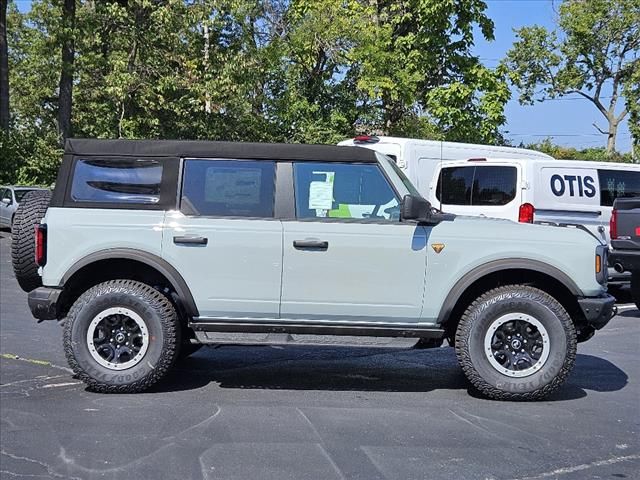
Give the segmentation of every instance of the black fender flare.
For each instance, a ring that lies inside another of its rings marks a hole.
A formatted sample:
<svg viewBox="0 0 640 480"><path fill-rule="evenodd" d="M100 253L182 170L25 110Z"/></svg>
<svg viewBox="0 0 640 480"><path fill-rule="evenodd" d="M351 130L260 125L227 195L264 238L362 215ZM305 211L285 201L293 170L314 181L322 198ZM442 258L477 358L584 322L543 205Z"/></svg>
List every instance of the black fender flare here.
<svg viewBox="0 0 640 480"><path fill-rule="evenodd" d="M199 313L195 301L187 284L181 274L170 264L165 260L151 253L140 250L128 248L115 248L94 252L83 258L70 267L63 276L59 286L62 287L67 283L72 276L83 268L93 263L104 260L119 259L133 260L143 263L156 270L166 278L170 282L183 305L188 316L193 317L198 317Z"/></svg>
<svg viewBox="0 0 640 480"><path fill-rule="evenodd" d="M559 269L546 263L540 261L529 259L501 259L499 260L491 261L474 268L462 276L455 284L446 297L437 319L437 324L442 325L447 322L458 300L469 287L478 280L487 275L501 271L512 270L516 269L523 270L527 270L548 275L563 284L575 297L582 297L582 292L571 278Z"/></svg>

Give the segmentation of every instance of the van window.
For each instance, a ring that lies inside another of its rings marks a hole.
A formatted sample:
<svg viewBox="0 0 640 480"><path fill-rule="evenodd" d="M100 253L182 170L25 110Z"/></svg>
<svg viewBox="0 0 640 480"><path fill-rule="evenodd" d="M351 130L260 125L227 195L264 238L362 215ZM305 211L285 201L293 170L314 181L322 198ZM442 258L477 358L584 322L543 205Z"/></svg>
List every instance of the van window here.
<svg viewBox="0 0 640 480"><path fill-rule="evenodd" d="M507 204L515 198L517 187L517 168L510 166L465 166L443 168L438 181L436 196L443 204L455 205L498 206Z"/></svg>
<svg viewBox="0 0 640 480"><path fill-rule="evenodd" d="M614 170L610 170L598 169L600 189L600 198L601 206L612 206L615 199L619 197L629 197L640 196L640 172L636 171Z"/></svg>
<svg viewBox="0 0 640 480"><path fill-rule="evenodd" d="M274 207L275 179L275 162L269 161L235 160L213 160L189 159L184 162L184 170L181 203L180 210L187 215L268 218L273 217Z"/></svg>
<svg viewBox="0 0 640 480"><path fill-rule="evenodd" d="M81 159L76 162L74 172L71 193L71 197L74 201L83 202L146 204L157 204L160 199L160 189L163 167L159 160L135 158L113 158L102 159Z"/></svg>
<svg viewBox="0 0 640 480"><path fill-rule="evenodd" d="M442 169L439 178L436 192L436 196L442 203L452 205L471 205L471 193L473 178L475 167L451 167Z"/></svg>

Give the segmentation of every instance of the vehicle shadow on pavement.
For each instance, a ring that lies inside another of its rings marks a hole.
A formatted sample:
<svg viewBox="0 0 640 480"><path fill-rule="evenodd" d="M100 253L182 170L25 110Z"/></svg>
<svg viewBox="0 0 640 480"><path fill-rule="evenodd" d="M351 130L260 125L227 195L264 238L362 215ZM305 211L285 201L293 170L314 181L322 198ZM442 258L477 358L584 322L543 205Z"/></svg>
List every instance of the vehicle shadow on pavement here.
<svg viewBox="0 0 640 480"><path fill-rule="evenodd" d="M630 310L626 310L618 313L617 315L622 317L635 318L640 318L640 310L636 309L632 309Z"/></svg>
<svg viewBox="0 0 640 480"><path fill-rule="evenodd" d="M190 390L204 387L215 382L222 388L243 389L344 391L415 392L429 392L435 390L466 390L472 397L483 398L468 382L457 363L453 349L411 350L402 349L382 351L378 349L362 348L290 347L282 348L226 346L221 348L206 348L181 362L165 381L153 388L153 392ZM590 355L578 354L575 367L566 384L546 400L551 401L570 400L585 397L588 390L600 392L619 391L629 383L627 374L608 360Z"/></svg>

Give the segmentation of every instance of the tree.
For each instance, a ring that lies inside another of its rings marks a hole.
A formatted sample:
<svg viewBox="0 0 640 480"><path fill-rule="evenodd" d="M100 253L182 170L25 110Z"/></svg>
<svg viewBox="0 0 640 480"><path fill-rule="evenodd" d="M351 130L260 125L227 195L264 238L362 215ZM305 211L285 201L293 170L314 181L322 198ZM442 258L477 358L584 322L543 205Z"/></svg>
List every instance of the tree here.
<svg viewBox="0 0 640 480"><path fill-rule="evenodd" d="M72 125L71 121L72 113L72 98L74 71L74 60L75 52L74 45L76 12L76 0L62 0L62 18L59 43L61 44L61 69L59 85L58 104L58 123L60 135L63 141L71 135L72 131Z"/></svg>
<svg viewBox="0 0 640 480"><path fill-rule="evenodd" d="M559 6L558 31L550 31L540 26L524 27L516 31L517 40L504 61L511 71L511 80L520 89L520 103L533 104L534 100L542 101L571 94L577 94L592 102L607 121L607 130L597 129L607 136L607 151L610 156L615 150L617 130L620 123L630 112L629 103L620 110L618 104L621 95L629 95L640 69L640 0L567 0Z"/></svg>
<svg viewBox="0 0 640 480"><path fill-rule="evenodd" d="M504 69L490 70L483 66L471 52L474 42L474 27L478 26L481 33L486 39L493 40L494 23L485 15L486 4L480 0L439 1L435 0L372 0L375 10L371 23L379 26L373 40L359 49L362 72L357 84L367 93L373 108L381 109L380 129L388 133L403 134L406 126L415 127L416 122L407 119L421 119L423 132L417 136L487 143L501 142L498 127L504 124L504 106L510 97Z"/></svg>
<svg viewBox="0 0 640 480"><path fill-rule="evenodd" d="M8 131L10 118L9 107L9 73L8 54L7 31L7 18L8 0L0 0L0 130Z"/></svg>

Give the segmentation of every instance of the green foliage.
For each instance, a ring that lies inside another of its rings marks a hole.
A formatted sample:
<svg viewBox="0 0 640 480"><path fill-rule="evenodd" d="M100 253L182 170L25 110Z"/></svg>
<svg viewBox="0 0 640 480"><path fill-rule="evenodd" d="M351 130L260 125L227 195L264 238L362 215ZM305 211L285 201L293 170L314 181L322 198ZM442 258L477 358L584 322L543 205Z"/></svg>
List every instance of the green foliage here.
<svg viewBox="0 0 640 480"><path fill-rule="evenodd" d="M540 26L524 27L516 30L517 40L504 61L511 71L511 81L519 88L521 104L532 104L535 100L542 101L574 93L580 95L593 103L607 121L608 129L604 133L608 134L607 153L613 155L618 125L629 113L636 142L638 142L638 90L640 66L640 0L566 0L559 6L558 31L550 31ZM626 107L617 109L620 93L626 98ZM603 94L603 89L609 89L611 93Z"/></svg>
<svg viewBox="0 0 640 480"><path fill-rule="evenodd" d="M630 152L623 154L615 152L611 156L604 147L592 148L587 148L579 150L572 147L565 147L554 144L550 137L540 142L526 145L520 145L520 147L539 151L547 154L557 159L584 160L595 161L634 163Z"/></svg>
<svg viewBox="0 0 640 480"><path fill-rule="evenodd" d="M50 186L55 182L63 151L58 147L58 139L56 134L34 134L33 132L13 130L9 132L0 131L0 173L0 184L12 184Z"/></svg>
<svg viewBox="0 0 640 480"><path fill-rule="evenodd" d="M62 27L60 1L34 0L30 13L22 14L13 5L9 14L10 81L12 97L12 135L26 138L23 150L8 149L24 179L49 182L49 173L37 178L33 168L49 168L58 161L57 115L61 41L73 34L75 47L72 125L75 136L106 138L167 138L322 143L334 143L362 131L426 138L501 143L500 126L504 124L504 106L509 98L505 69L487 70L471 52L477 25L485 38L493 39L493 24L485 14L486 4L481 0L226 0L153 0L77 0L75 30ZM33 154L32 168L22 164Z"/></svg>

